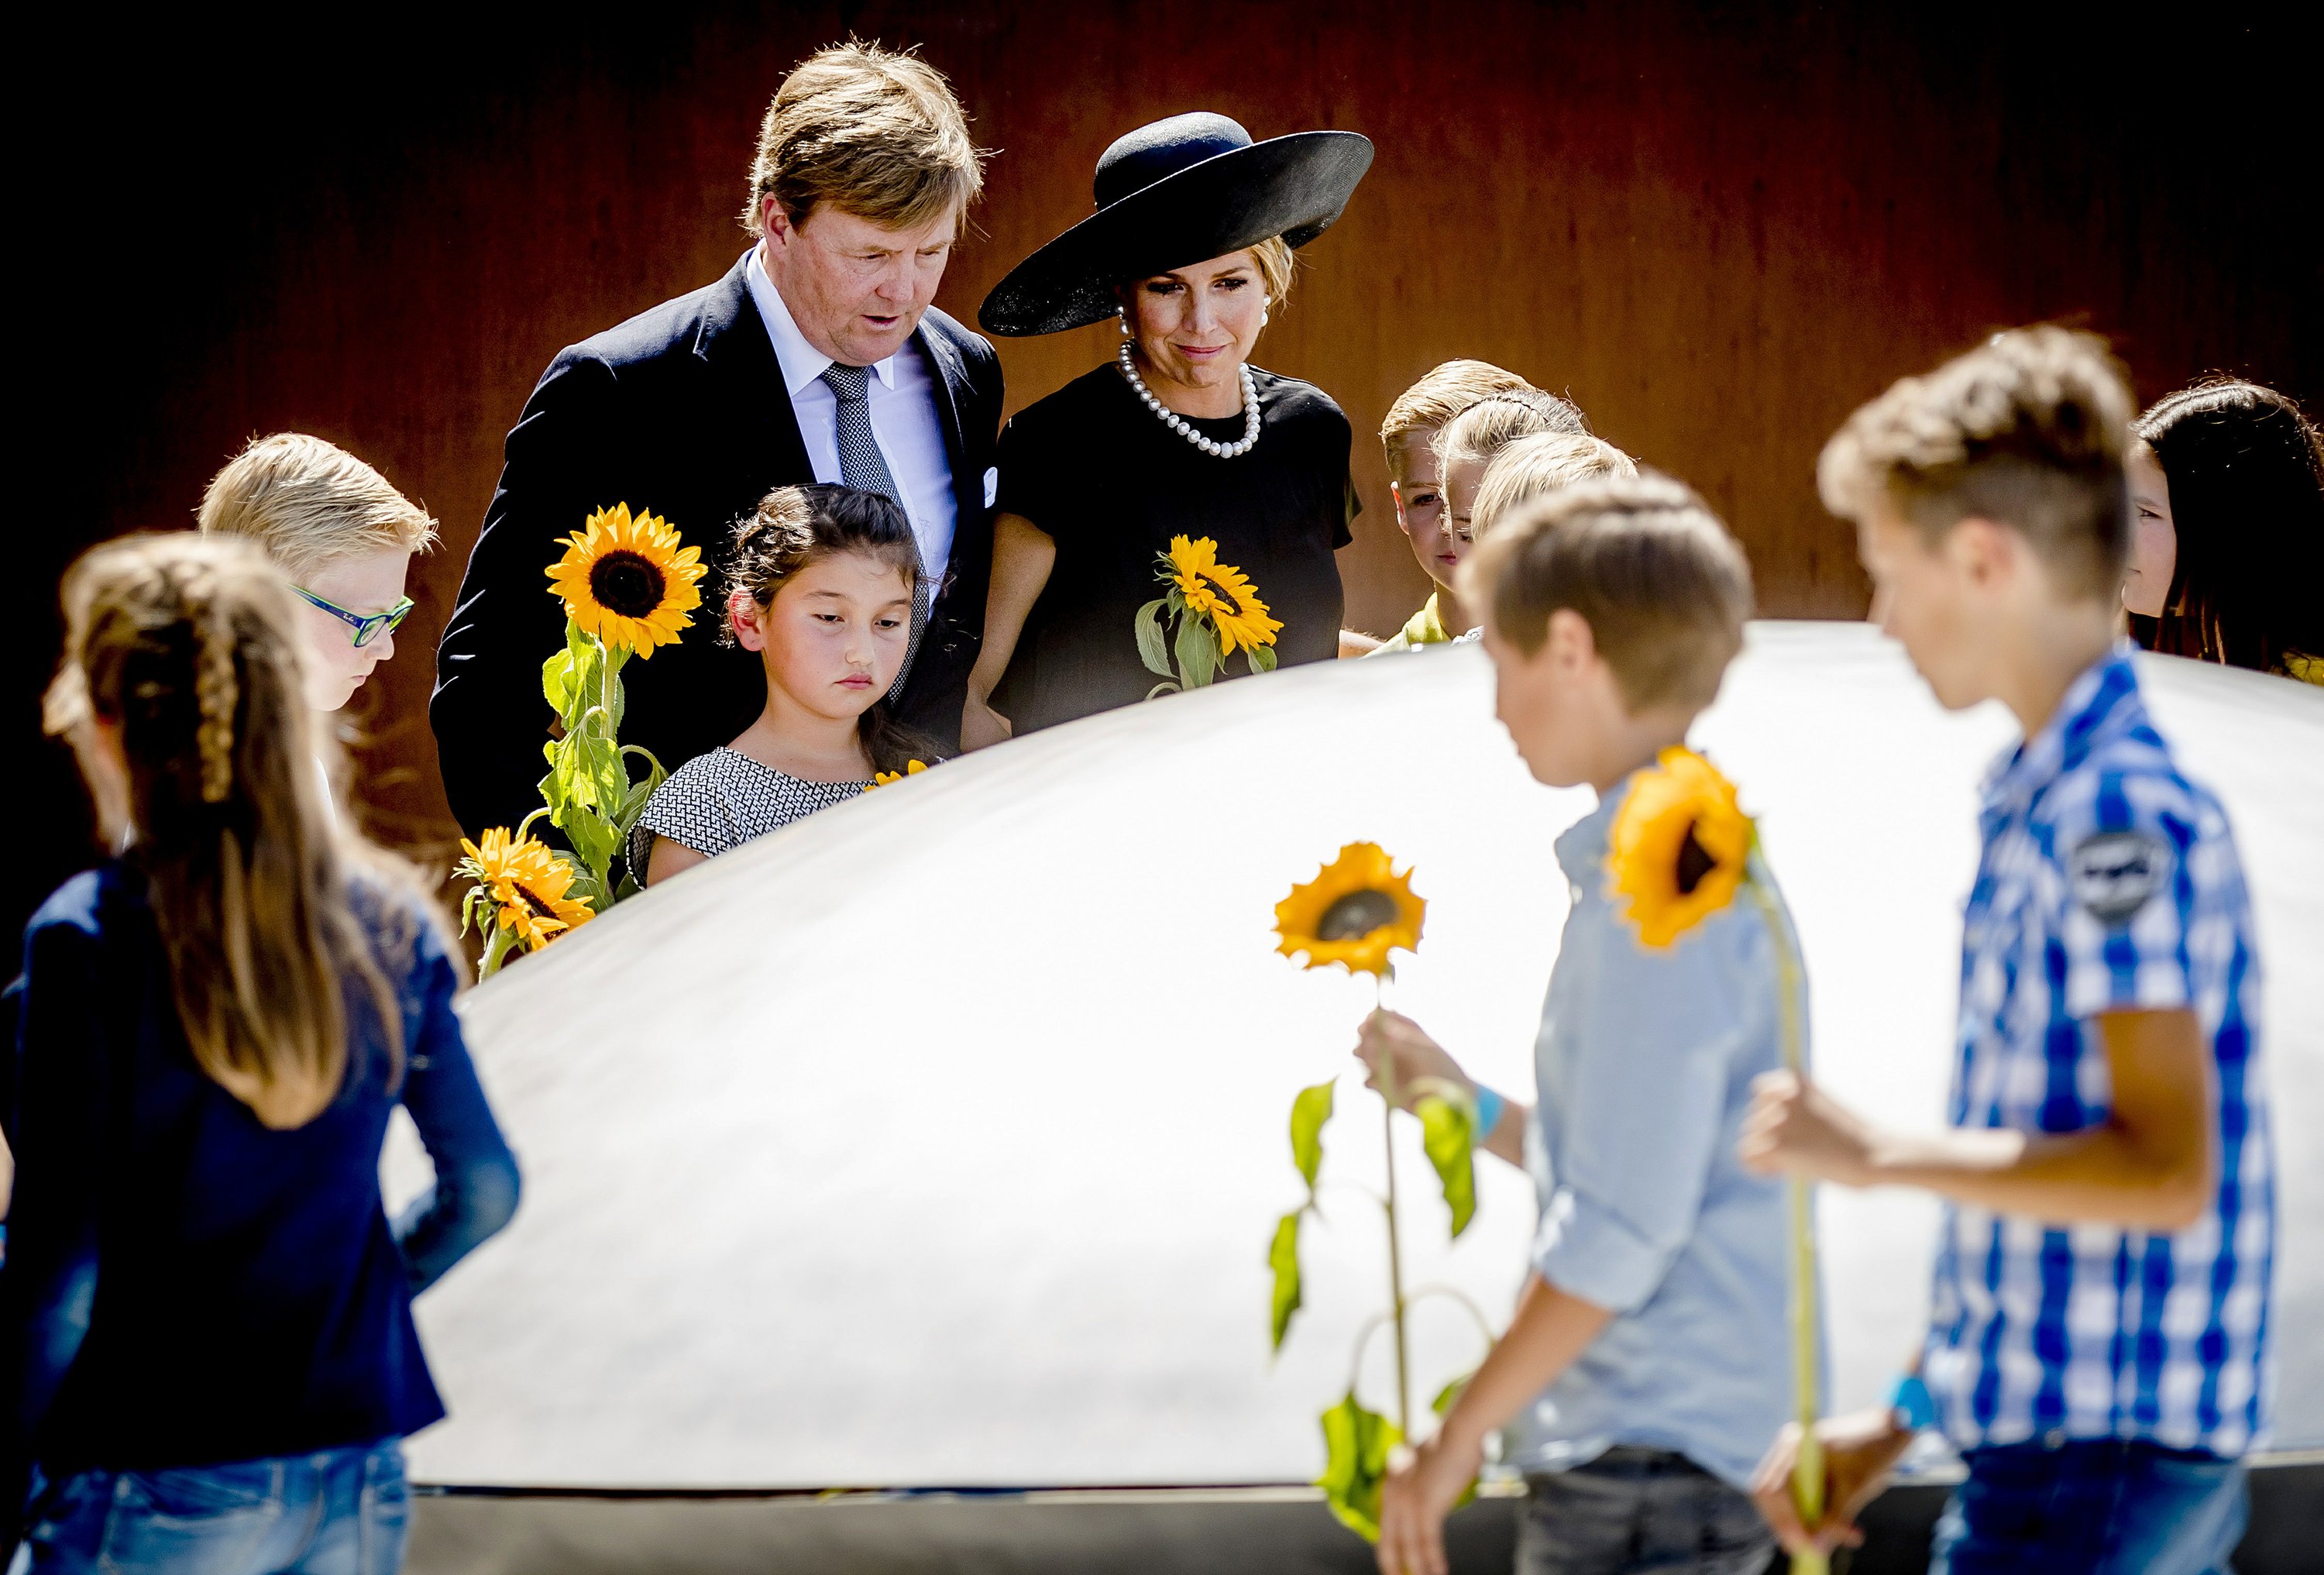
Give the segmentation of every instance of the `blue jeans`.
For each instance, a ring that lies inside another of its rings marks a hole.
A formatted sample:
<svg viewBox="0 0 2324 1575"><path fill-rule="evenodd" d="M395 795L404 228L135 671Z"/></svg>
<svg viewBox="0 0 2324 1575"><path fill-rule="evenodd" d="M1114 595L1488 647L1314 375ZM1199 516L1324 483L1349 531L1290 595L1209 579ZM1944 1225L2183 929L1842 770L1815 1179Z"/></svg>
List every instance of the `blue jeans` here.
<svg viewBox="0 0 2324 1575"><path fill-rule="evenodd" d="M379 1444L207 1467L145 1471L90 1470L65 1479L42 1495L27 1544L32 1575L395 1575L402 1561L409 1504L401 1445L392 1439Z"/></svg>
<svg viewBox="0 0 2324 1575"><path fill-rule="evenodd" d="M2038 1443L1967 1451L1968 1478L1954 1493L1936 1527L1930 1575L2044 1575L2069 1570L2094 1575L2222 1575L2246 1526L2248 1502L2245 1464L2202 1452L2172 1451L2141 1442L2074 1440L2052 1446Z"/></svg>

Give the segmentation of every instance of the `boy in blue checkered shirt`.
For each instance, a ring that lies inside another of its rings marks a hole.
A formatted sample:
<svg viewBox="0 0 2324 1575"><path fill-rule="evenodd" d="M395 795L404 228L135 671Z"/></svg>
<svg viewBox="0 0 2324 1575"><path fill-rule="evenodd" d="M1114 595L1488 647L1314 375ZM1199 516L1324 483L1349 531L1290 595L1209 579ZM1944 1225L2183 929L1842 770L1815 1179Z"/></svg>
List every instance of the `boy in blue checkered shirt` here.
<svg viewBox="0 0 2324 1575"><path fill-rule="evenodd" d="M1876 1130L1813 1088L1778 1073L1762 1081L1743 1140L1746 1164L1856 1185L1921 1185L1946 1200L1930 1331L1889 1406L1822 1423L1834 1513L1811 1535L1783 1489L1798 1441L1789 1430L1763 1463L1757 1497L1775 1531L1792 1547L1856 1541L1852 1520L1920 1428L1941 1423L1969 1469L1939 1525L1932 1570L1960 1575L2006 1570L2187 1575L2225 1569L2246 1518L2243 1459L2265 1435L2273 1395L2268 1310L2274 1227L2273 1165L2258 1027L2260 976L2249 906L2227 821L2213 795L2184 776L2148 716L2116 622L2129 525L2123 464L2132 397L2101 341L2047 327L2003 334L1927 376L1904 380L1854 415L1823 452L1819 478L1828 507L1855 520L1879 620L1950 709L1997 698L2019 718L2025 739L1988 778L1981 814L1984 851L1966 911L1951 1129L1930 1138Z"/></svg>

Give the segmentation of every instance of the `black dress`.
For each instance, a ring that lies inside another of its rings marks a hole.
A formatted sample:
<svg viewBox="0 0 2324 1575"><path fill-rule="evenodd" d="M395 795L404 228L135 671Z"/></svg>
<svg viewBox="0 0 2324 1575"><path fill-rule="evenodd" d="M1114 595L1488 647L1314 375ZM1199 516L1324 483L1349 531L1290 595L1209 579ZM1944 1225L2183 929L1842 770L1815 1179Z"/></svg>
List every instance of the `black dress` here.
<svg viewBox="0 0 2324 1575"><path fill-rule="evenodd" d="M1349 525L1357 506L1349 474L1351 427L1334 401L1311 384L1252 368L1261 411L1261 434L1250 452L1225 459L1198 450L1147 409L1114 364L1109 362L1017 414L1000 437L998 510L1023 516L1056 541L1056 562L991 702L1019 734L1142 699L1159 679L1140 662L1132 622L1139 607L1164 593L1156 563L1176 535L1215 539L1220 561L1240 568L1282 628L1276 639L1279 666L1335 658L1344 601L1333 550L1351 540ZM1204 436L1231 444L1242 437L1245 418L1190 420ZM1226 668L1231 677L1250 671L1240 651Z"/></svg>

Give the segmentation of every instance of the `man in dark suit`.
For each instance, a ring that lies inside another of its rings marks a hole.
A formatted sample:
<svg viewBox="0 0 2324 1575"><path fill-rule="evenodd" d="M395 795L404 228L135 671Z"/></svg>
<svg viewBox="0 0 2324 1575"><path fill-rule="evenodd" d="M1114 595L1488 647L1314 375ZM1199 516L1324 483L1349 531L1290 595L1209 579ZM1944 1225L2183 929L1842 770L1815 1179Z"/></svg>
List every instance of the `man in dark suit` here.
<svg viewBox="0 0 2324 1575"><path fill-rule="evenodd" d="M503 471L440 644L430 713L450 806L466 832L517 824L538 805L551 713L540 691L540 664L562 645L563 612L544 573L592 511L619 502L667 518L715 570L685 638L623 668L628 704L622 741L649 749L670 769L738 736L765 704L760 666L715 641L730 525L777 486L823 481L887 493L906 508L931 588L916 612L912 655L888 703L946 753L955 750L966 682L981 638L991 550L992 456L1002 403L1001 371L991 344L930 305L966 208L981 190L981 159L944 78L916 58L853 43L812 56L786 78L763 120L745 226L760 239L721 280L560 352L544 374L507 439Z"/></svg>

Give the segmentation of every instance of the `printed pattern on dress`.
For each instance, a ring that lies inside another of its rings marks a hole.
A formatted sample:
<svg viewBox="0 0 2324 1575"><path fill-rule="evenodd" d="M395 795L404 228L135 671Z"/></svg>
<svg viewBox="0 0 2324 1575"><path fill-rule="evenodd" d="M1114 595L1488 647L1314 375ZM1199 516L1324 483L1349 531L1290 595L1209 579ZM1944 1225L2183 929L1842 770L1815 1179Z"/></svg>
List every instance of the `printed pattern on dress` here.
<svg viewBox="0 0 2324 1575"><path fill-rule="evenodd" d="M642 877L657 834L711 858L863 792L871 784L806 782L724 746L681 766L654 792L632 831L628 850L632 870Z"/></svg>

